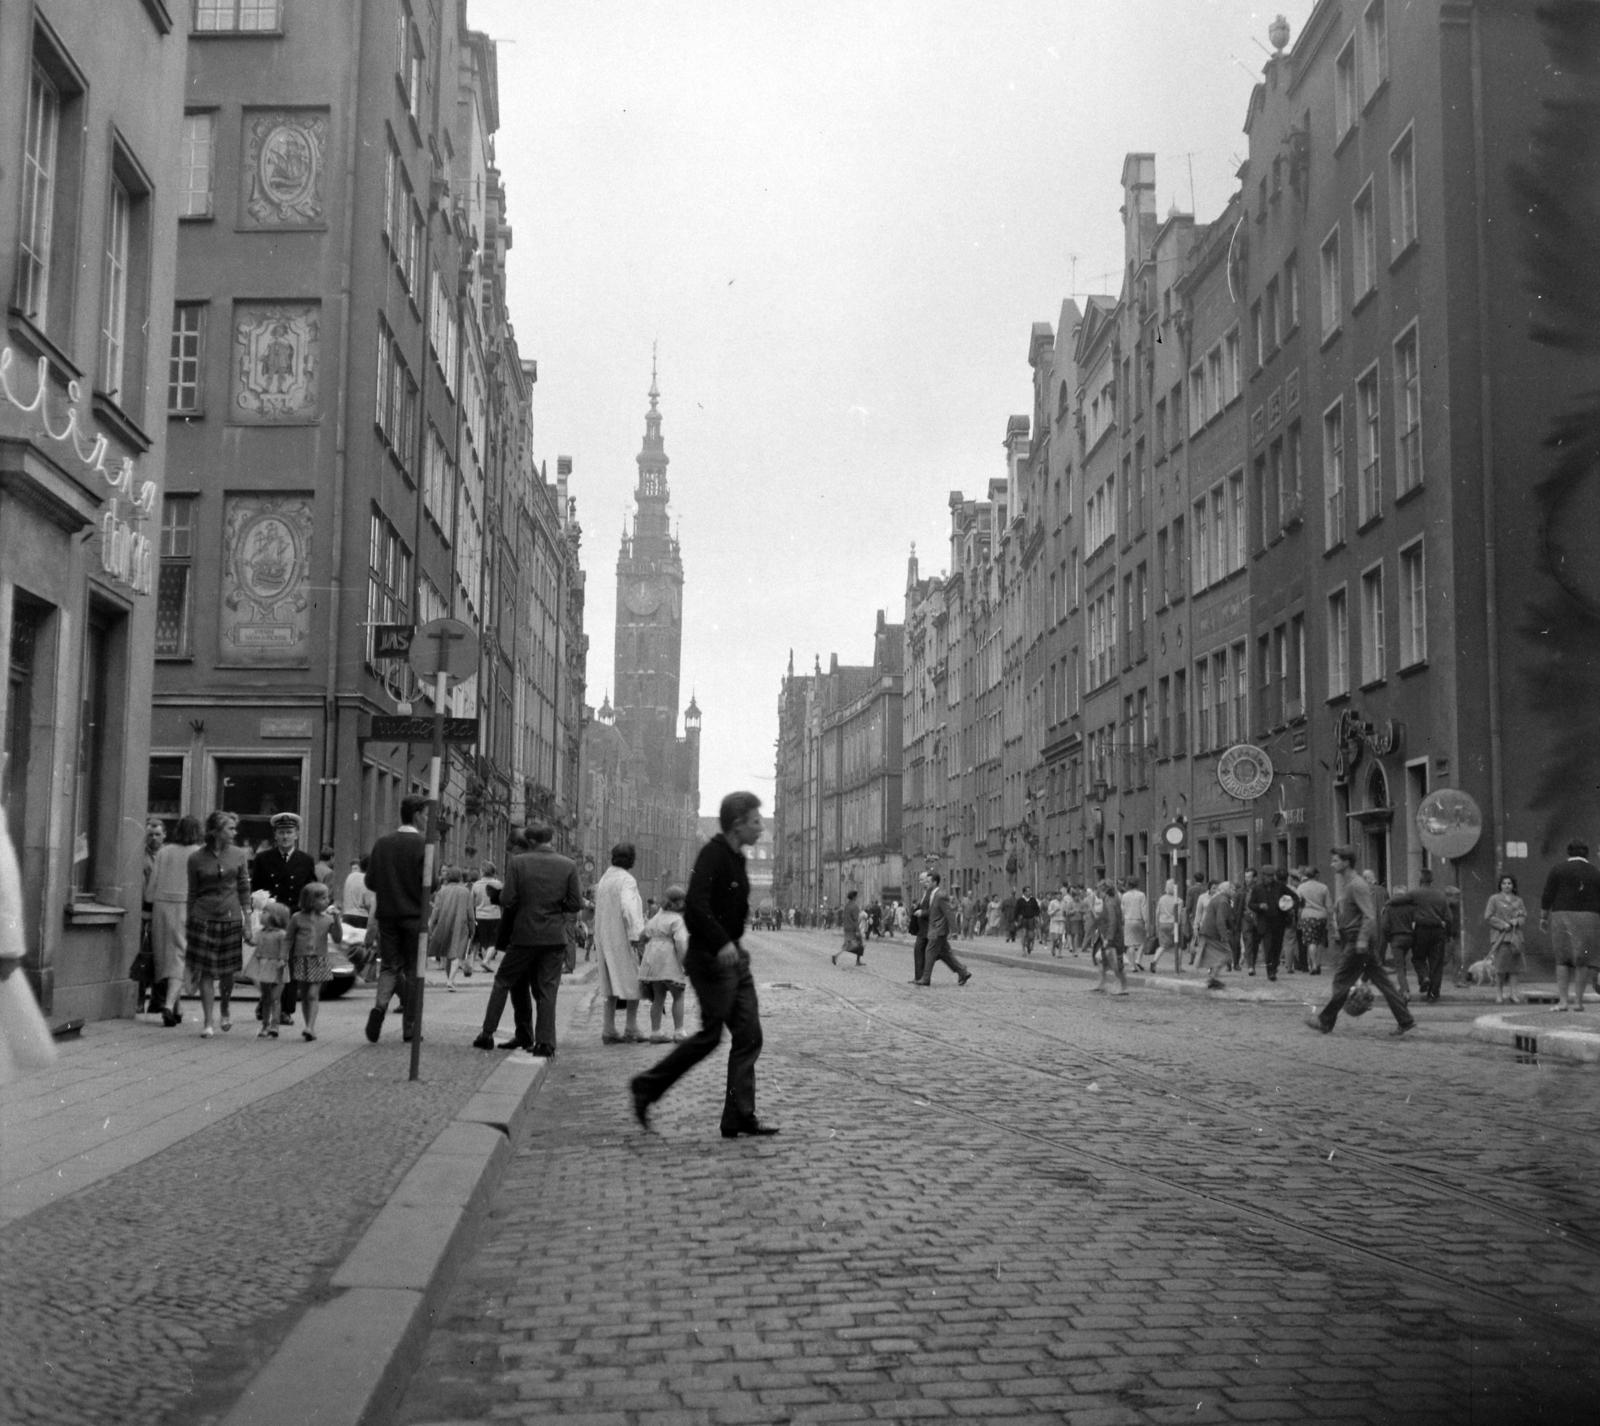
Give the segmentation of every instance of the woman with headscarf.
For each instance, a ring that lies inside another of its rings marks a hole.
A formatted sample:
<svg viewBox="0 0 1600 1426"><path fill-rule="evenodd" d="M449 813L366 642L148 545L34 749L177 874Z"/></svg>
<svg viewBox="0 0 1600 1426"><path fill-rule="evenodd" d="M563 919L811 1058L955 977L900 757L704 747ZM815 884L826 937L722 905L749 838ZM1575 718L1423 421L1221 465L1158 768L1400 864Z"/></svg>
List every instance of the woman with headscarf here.
<svg viewBox="0 0 1600 1426"><path fill-rule="evenodd" d="M164 1004L153 1007L163 1016L163 1024L170 1028L182 1022L180 1001L184 978L187 941L188 861L203 836L199 819L187 815L177 822L172 838L157 852L150 881L152 950L155 982L165 982Z"/></svg>
<svg viewBox="0 0 1600 1426"><path fill-rule="evenodd" d="M231 813L214 809L206 819L204 844L190 852L187 862L187 889L186 966L198 977L204 1021L201 1037L212 1038L218 1029L213 1017L213 1000L220 987L220 1028L225 1032L231 1029L229 1008L234 978L242 968L244 940L254 938L246 923L244 909L250 898L249 859L245 851L235 845L237 818Z"/></svg>
<svg viewBox="0 0 1600 1426"><path fill-rule="evenodd" d="M599 992L603 1006L602 1042L606 1044L646 1042L636 1026L640 991L636 945L643 936L645 919L642 901L631 869L637 857L632 843L620 843L612 848L611 864L595 887L594 931L599 964ZM617 1034L615 1016L619 1001L626 1010L624 1033Z"/></svg>
<svg viewBox="0 0 1600 1426"><path fill-rule="evenodd" d="M1175 975L1181 973L1181 953L1179 942L1183 904L1176 881L1169 879L1165 884L1163 895L1158 899L1155 916L1157 947L1151 968L1153 972L1159 971L1160 959L1165 952L1172 951Z"/></svg>

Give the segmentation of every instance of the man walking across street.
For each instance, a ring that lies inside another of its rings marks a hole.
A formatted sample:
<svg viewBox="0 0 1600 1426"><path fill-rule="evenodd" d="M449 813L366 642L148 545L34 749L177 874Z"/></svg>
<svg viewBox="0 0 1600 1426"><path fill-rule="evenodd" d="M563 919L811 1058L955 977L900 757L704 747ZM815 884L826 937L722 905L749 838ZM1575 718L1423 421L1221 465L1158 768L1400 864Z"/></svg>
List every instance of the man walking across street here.
<svg viewBox="0 0 1600 1426"><path fill-rule="evenodd" d="M1556 961L1557 997L1555 1012L1583 1011L1586 984L1600 967L1600 871L1588 860L1589 844L1576 839L1567 845L1567 860L1551 869L1541 896L1541 929L1549 932Z"/></svg>
<svg viewBox="0 0 1600 1426"><path fill-rule="evenodd" d="M929 921L929 912L933 883L929 873L925 870L918 877L918 898L911 914L911 931L913 938L913 952L914 966L913 983L920 983L924 978Z"/></svg>
<svg viewBox="0 0 1600 1426"><path fill-rule="evenodd" d="M318 880L315 863L309 854L297 847L301 824L299 816L290 812L282 812L270 819L275 842L256 856L251 867L251 884L254 889L267 891L270 899L292 910L299 910L301 893L304 887ZM281 994L280 1025L292 1026L296 999L295 981L287 979L280 992L263 990L258 997L257 1018L262 1018L270 994Z"/></svg>
<svg viewBox="0 0 1600 1426"><path fill-rule="evenodd" d="M1413 1030L1417 1024L1375 951L1376 915L1371 886L1355 871L1355 850L1347 846L1334 848L1331 853L1336 882L1333 907L1333 928L1338 938L1340 957L1334 976L1330 999L1318 1014L1305 1020L1307 1025L1325 1034L1330 1033L1355 984L1363 975L1382 994L1398 1024L1392 1034L1399 1036Z"/></svg>
<svg viewBox="0 0 1600 1426"><path fill-rule="evenodd" d="M954 914L949 897L941 885L941 875L937 870L927 873L931 884L931 895L928 901L928 940L924 954L922 976L918 983L924 986L930 985L933 967L941 961L958 976L958 985L965 985L972 973L954 956L949 943L952 931Z"/></svg>
<svg viewBox="0 0 1600 1426"><path fill-rule="evenodd" d="M365 1031L368 1041L377 1042L391 997L398 993L401 1005L403 1041L411 1041L415 1024L414 976L422 919L423 886L426 851L421 823L427 815L428 801L422 796L407 796L401 802L401 827L377 840L370 853L365 878L368 889L374 893L380 964L375 1004L367 1019Z"/></svg>
<svg viewBox="0 0 1600 1426"><path fill-rule="evenodd" d="M690 942L684 965L701 1007L701 1029L631 1083L633 1110L640 1125L648 1131L650 1109L682 1075L718 1048L725 1025L731 1038L721 1132L724 1138L773 1135L779 1130L761 1123L756 1114L755 1067L762 1045L759 1005L748 954L740 945L749 915L749 882L743 848L754 845L762 835L761 799L751 792L728 793L719 809L720 830L698 852L684 908Z"/></svg>
<svg viewBox="0 0 1600 1426"><path fill-rule="evenodd" d="M482 1029L473 1043L479 1050L496 1048L494 1039L508 996L513 1002L514 1036L499 1048L521 1048L547 1058L555 1054L555 1007L566 956L568 916L582 909L584 903L576 864L552 848L553 830L547 823L533 823L525 830L530 849L511 858L498 898L503 923L510 920L509 943L494 976ZM517 993L531 987L531 1005L527 994Z"/></svg>
<svg viewBox="0 0 1600 1426"><path fill-rule="evenodd" d="M1114 970L1119 987L1115 994L1124 995L1128 993L1125 969L1125 925L1120 897L1110 881L1102 880L1099 885L1100 907L1097 919L1097 928L1100 945L1100 974L1098 984L1092 988L1093 993L1105 993L1107 972Z"/></svg>
<svg viewBox="0 0 1600 1426"><path fill-rule="evenodd" d="M1025 888L1016 905L1016 912L1021 930L1024 953L1031 955L1037 932L1041 907L1031 888Z"/></svg>

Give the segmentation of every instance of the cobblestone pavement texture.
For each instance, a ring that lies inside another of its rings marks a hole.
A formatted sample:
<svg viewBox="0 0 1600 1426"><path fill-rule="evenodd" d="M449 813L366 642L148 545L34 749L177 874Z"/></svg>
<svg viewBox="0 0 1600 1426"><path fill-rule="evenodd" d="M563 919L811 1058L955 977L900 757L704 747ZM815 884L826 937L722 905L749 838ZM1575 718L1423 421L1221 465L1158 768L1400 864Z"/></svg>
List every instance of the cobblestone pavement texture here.
<svg viewBox="0 0 1600 1426"><path fill-rule="evenodd" d="M507 1175L475 1256L463 1267L398 1416L404 1426L482 1419L637 1426L957 1417L997 1422L1235 1422L1592 1423L1600 1389L1600 1160L1592 1070L1517 1062L1508 1052L1423 1030L1397 1042L1381 1009L1324 1037L1306 1028L1296 1007L1201 1003L1177 996L1101 997L1080 981L987 965L961 990L942 968L932 989L912 988L907 943L871 944L865 968L829 966L834 936L789 932L751 936L766 1038L760 1069L760 1113L784 1129L776 1140L719 1140L723 1056L708 1060L657 1107L655 1136L632 1125L625 1084L659 1047L599 1045L597 1007L571 1037L534 1110L531 1137Z"/></svg>
<svg viewBox="0 0 1600 1426"><path fill-rule="evenodd" d="M431 990L421 1081L408 1083L408 1054L393 1013L378 1046L366 1045L361 1030L371 993L323 1005L317 1042L301 1041L298 1026L278 1041L255 1039L252 1003L241 1002L232 1034L201 1041L194 1023L169 1031L147 1022L116 1022L77 1045L68 1042L43 1094L34 1080L9 1086L2 1101L10 1140L27 1140L32 1158L50 1155L52 1137L81 1145L90 1136L82 1118L99 1095L108 1128L129 1117L153 1133L208 1088L246 1100L166 1146L0 1228L0 1422L188 1426L218 1419L308 1306L326 1292L328 1279L412 1164L499 1062L468 1044L482 995L436 1004ZM284 1089L270 1087L299 1056L327 1061ZM249 1101L252 1078L268 1088ZM47 1133L55 1098L58 1133Z"/></svg>

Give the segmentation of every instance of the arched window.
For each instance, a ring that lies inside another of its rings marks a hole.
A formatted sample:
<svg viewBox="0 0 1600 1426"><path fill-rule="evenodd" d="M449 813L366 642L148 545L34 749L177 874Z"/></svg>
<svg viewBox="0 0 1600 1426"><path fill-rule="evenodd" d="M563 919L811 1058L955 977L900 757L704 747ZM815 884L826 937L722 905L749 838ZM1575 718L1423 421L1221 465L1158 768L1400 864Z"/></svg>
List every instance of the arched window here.
<svg viewBox="0 0 1600 1426"><path fill-rule="evenodd" d="M1381 764L1374 762L1368 775L1367 784L1367 807L1374 809L1382 809L1390 806L1387 778Z"/></svg>

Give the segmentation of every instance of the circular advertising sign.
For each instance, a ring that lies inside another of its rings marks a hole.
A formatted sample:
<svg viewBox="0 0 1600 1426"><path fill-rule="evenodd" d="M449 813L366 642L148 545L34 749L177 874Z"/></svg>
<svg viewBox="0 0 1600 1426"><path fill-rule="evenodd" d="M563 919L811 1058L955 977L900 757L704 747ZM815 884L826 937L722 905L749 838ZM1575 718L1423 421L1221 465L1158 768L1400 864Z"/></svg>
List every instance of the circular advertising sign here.
<svg viewBox="0 0 1600 1426"><path fill-rule="evenodd" d="M1271 761L1264 750L1248 744L1238 744L1226 750L1219 760L1217 767L1218 782L1228 795L1242 801L1253 801L1264 795L1270 788L1275 773Z"/></svg>
<svg viewBox="0 0 1600 1426"><path fill-rule="evenodd" d="M1472 850L1481 837L1483 826L1482 814L1474 799L1464 791L1446 788L1437 790L1424 798L1417 811L1416 820L1422 843L1431 854L1450 860L1458 859Z"/></svg>

